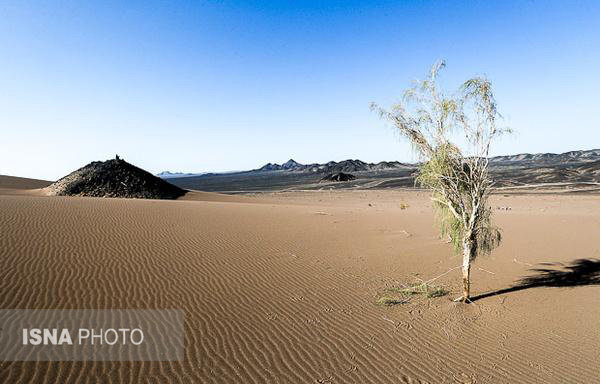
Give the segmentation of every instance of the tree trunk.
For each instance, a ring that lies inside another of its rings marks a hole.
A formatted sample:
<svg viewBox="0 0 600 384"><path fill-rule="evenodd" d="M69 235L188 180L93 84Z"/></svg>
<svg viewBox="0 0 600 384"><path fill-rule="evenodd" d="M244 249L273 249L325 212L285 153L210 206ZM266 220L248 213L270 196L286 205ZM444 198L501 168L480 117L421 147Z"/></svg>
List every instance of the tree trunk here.
<svg viewBox="0 0 600 384"><path fill-rule="evenodd" d="M470 295L470 276L471 262L474 258L473 256L474 248L474 242L471 236L465 236L463 243L463 262L462 266L463 280L463 291L462 302L468 302Z"/></svg>

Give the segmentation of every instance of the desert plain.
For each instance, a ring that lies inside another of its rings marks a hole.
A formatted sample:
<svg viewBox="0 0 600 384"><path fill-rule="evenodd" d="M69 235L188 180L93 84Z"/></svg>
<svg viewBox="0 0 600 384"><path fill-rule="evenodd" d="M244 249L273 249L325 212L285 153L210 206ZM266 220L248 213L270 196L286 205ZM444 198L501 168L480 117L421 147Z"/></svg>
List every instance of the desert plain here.
<svg viewBox="0 0 600 384"><path fill-rule="evenodd" d="M489 256L479 258L473 266L473 294L483 296L470 305L451 301L460 295L460 259L437 231L428 192L414 189L301 191L228 195L193 191L174 201L136 199L45 196L41 189L47 182L2 176L0 182L0 308L57 309L183 309L185 316L185 358L183 362L0 362L0 381L8 383L145 382L163 383L591 383L600 382L600 287L596 286L600 270L600 195L556 193L493 194L494 220L502 230L503 244ZM409 296L391 307L376 303L393 289L425 280L450 292L440 297ZM540 268L558 270L554 281L536 279ZM563 270L582 258L586 269ZM518 287L520 280L529 276L539 283Z"/></svg>

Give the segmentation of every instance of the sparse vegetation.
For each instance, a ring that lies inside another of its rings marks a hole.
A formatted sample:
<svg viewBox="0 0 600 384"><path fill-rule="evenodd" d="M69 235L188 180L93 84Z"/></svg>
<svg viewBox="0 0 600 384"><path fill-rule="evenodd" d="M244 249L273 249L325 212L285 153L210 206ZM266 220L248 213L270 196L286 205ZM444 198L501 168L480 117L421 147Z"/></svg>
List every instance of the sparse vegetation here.
<svg viewBox="0 0 600 384"><path fill-rule="evenodd" d="M379 305L390 306L399 304L403 304L408 302L408 299L403 299L395 297L388 296L384 296L380 298L375 302Z"/></svg>
<svg viewBox="0 0 600 384"><path fill-rule="evenodd" d="M490 253L501 241L500 231L491 223L491 210L487 203L492 182L488 172L490 144L509 129L497 126L498 113L490 81L482 76L466 80L454 96L448 96L438 89L436 82L440 70L446 66L442 60L433 66L426 80L415 82L413 87L406 91L402 102L393 106L389 112L373 103L372 108L396 127L401 134L407 138L424 161L420 167L417 182L423 186L432 190L432 200L439 220L442 237L449 237L457 254L462 252L463 296L456 300L468 301L470 294L470 276L471 264L478 255ZM463 134L457 144L451 140L457 130Z"/></svg>
<svg viewBox="0 0 600 384"><path fill-rule="evenodd" d="M409 285L405 287L397 287L388 289L389 292L394 292L409 296L414 295L422 295L428 298L432 298L444 296L448 294L448 291L444 288L440 286L433 285L426 282L418 282Z"/></svg>
<svg viewBox="0 0 600 384"><path fill-rule="evenodd" d="M422 296L429 299L440 297L447 295L448 291L443 287L430 284L427 282L417 282L406 286L390 288L386 290L388 294L378 299L376 304L389 306L399 304L404 304L409 302L412 296Z"/></svg>

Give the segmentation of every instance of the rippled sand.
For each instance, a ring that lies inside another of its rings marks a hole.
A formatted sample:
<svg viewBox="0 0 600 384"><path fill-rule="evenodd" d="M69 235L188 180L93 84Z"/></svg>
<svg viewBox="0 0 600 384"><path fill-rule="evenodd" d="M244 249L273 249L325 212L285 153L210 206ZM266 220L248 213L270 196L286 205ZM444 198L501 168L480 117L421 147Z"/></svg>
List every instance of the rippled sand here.
<svg viewBox="0 0 600 384"><path fill-rule="evenodd" d="M182 309L185 313L185 362L1 362L0 382L48 382L351 383L598 383L600 287L588 286L572 288L531 288L485 298L472 305L456 304L449 300L459 295L459 272L455 269L435 281L453 291L449 296L432 299L414 298L409 303L387 308L374 304L387 288L438 276L461 264L448 245L438 238L426 192L402 191L358 191L281 193L247 196L229 196L196 192L175 201L48 197L21 188L42 188L43 184L0 178L0 308L105 308ZM493 207L511 207L494 212L506 238L500 249L475 264L473 291L480 293L509 287L538 263L599 257L600 196L524 196L493 196Z"/></svg>

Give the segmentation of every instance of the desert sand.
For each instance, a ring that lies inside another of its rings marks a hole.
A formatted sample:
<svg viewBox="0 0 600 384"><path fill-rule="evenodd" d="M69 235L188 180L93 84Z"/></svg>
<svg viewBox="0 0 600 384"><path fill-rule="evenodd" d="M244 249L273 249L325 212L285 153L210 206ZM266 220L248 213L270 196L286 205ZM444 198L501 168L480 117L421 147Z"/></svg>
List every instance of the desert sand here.
<svg viewBox="0 0 600 384"><path fill-rule="evenodd" d="M6 192L12 191L17 192L32 192L28 190L46 187L52 183L49 181L19 177L0 175L0 188L6 190Z"/></svg>
<svg viewBox="0 0 600 384"><path fill-rule="evenodd" d="M185 313L185 362L1 362L0 382L33 382L314 383L600 383L600 288L591 284L574 287L534 287L491 295L468 305L451 302L459 293L460 260L437 234L427 192L406 190L332 191L293 192L232 196L195 192L175 201L44 196L38 191L48 183L0 177L0 308L60 309L65 308L182 309ZM599 258L600 195L539 195L496 195L491 198L494 211L496 222L503 229L504 243L490 256L478 259L473 270L473 290L475 294L508 288L541 264ZM438 277L434 283L452 291L446 296L434 298L412 297L408 303L387 307L375 303L389 288Z"/></svg>

